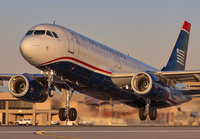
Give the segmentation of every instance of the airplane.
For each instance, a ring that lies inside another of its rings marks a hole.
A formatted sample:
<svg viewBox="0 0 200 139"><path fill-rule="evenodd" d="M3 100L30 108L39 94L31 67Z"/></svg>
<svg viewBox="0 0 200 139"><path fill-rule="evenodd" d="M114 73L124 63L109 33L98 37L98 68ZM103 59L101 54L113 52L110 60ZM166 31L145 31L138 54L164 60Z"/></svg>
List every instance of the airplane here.
<svg viewBox="0 0 200 139"><path fill-rule="evenodd" d="M77 116L77 112L75 108L70 108L70 99L74 92L77 91L81 93L101 100L110 101L118 101L125 104L139 109L139 116L140 120L146 120L147 116L152 120L156 120L157 116L157 109L169 107L181 104L192 100L193 95L198 94L200 90L191 90L184 85L184 82L189 81L200 81L200 70L190 71L185 70L186 59L191 25L188 21L184 21L166 64L161 70L155 68L109 47L76 32L62 26L54 24L42 24L36 25L29 29L21 41L19 47L21 54L28 63L40 70L44 72L44 74L32 74L28 73L18 74L0 74L0 82L4 81L8 81L8 89L13 96L24 101L36 103L43 103L48 97L53 97L55 87L60 90L62 95L65 95L66 107L59 110L59 117L61 121L69 120L72 121L76 120Z"/></svg>

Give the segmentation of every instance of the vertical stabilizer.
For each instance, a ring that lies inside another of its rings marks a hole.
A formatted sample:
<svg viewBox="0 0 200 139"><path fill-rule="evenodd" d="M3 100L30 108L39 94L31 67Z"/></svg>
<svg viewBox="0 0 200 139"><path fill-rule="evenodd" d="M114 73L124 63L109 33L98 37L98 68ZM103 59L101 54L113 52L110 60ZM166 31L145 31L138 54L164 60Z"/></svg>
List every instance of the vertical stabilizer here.
<svg viewBox="0 0 200 139"><path fill-rule="evenodd" d="M185 70L186 59L188 46L190 32L191 24L189 22L185 21L184 22L177 37L177 41L176 39L175 43L168 60L165 66L165 67L162 68L162 71L172 71Z"/></svg>

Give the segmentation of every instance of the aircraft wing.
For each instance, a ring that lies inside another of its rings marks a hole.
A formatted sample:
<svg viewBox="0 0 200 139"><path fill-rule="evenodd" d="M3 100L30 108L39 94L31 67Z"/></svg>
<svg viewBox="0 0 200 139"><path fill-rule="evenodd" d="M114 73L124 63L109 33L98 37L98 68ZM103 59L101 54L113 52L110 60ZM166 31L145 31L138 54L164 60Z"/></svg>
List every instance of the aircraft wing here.
<svg viewBox="0 0 200 139"><path fill-rule="evenodd" d="M44 74L31 74L25 73L23 74L22 75L28 75L26 76L30 77L35 80L40 81L44 81L44 83L46 79L47 81L47 76L46 78ZM22 74L12 74L0 73L0 86L3 86L3 82L1 81L9 81L10 79L11 78L16 75L20 75Z"/></svg>
<svg viewBox="0 0 200 139"><path fill-rule="evenodd" d="M153 71L149 73L155 76L160 80L168 87L172 85L175 89L175 84L187 82L200 82L200 71ZM112 73L112 74L111 78L114 83L119 86L122 87L126 86L131 84L131 79L134 78L132 77L138 73ZM191 91L190 94L200 94L200 90L189 90ZM188 90L185 90L186 94L188 93Z"/></svg>
<svg viewBox="0 0 200 139"><path fill-rule="evenodd" d="M31 74L27 73L21 74L12 74L0 73L0 86L3 86L3 82L1 81L9 81L10 79L11 78L16 75L24 75L29 77L39 82L46 83L48 78L49 77L47 77L43 74ZM75 88L76 86L77 88L77 85L67 80L63 80L59 77L58 76L54 76L53 81L53 83L60 91L62 87L62 85L66 85L67 82L70 86L71 86Z"/></svg>
<svg viewBox="0 0 200 139"><path fill-rule="evenodd" d="M200 80L200 71L156 71L158 72L153 72L154 75L160 79L167 81L178 83L183 82L181 83L186 82L195 82L195 81L199 82Z"/></svg>
<svg viewBox="0 0 200 139"><path fill-rule="evenodd" d="M7 81L13 76L17 74L6 74L2 73L1 75L0 73L0 81Z"/></svg>
<svg viewBox="0 0 200 139"><path fill-rule="evenodd" d="M25 75L33 79L38 81L42 81L46 82L47 78L44 74L31 74L26 73L22 74L22 75ZM9 81L10 79L11 78L16 75L21 75L21 74L11 74L1 73L0 76L0 81ZM55 76L53 82L54 83L60 84L64 84L64 83L60 78Z"/></svg>
<svg viewBox="0 0 200 139"><path fill-rule="evenodd" d="M200 90L194 90L196 89L192 90L182 90L182 93L185 95L199 95L200 94Z"/></svg>
<svg viewBox="0 0 200 139"><path fill-rule="evenodd" d="M9 81L9 79L13 76L18 75L22 75L20 74L12 74L0 73L0 80L3 81ZM47 78L47 76L46 78L44 74L33 74L23 73L30 77L34 79L38 79L38 80L42 79Z"/></svg>
<svg viewBox="0 0 200 139"><path fill-rule="evenodd" d="M127 85L130 85L132 77L136 74L138 73L123 73L113 72L111 78L112 82L118 86L121 87L123 87Z"/></svg>

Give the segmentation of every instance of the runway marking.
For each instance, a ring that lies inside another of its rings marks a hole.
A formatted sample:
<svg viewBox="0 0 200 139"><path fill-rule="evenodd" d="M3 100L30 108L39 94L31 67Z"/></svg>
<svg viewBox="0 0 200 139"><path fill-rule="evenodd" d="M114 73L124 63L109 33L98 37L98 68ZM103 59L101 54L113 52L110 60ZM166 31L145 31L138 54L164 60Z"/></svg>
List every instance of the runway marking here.
<svg viewBox="0 0 200 139"><path fill-rule="evenodd" d="M36 131L0 131L0 134L21 134L34 133Z"/></svg>
<svg viewBox="0 0 200 139"><path fill-rule="evenodd" d="M22 134L33 133L41 135L48 135L45 133L138 133L136 132L141 133L146 133L150 132L157 133L200 133L200 130L135 130L121 131L123 130L117 131L118 130L114 131L109 130L107 131L100 131L96 130L92 131L74 130L70 131L63 131L63 127L62 129L61 127L62 131L57 131L61 129L52 129L36 131L0 131L0 134ZM66 137L69 138L73 138L71 137ZM80 139L78 138L77 138L75 139Z"/></svg>
<svg viewBox="0 0 200 139"><path fill-rule="evenodd" d="M74 139L82 139L80 138L70 137L55 135L51 135L44 133L47 132L52 132L54 130L61 130L59 129L50 129L46 130L42 130L35 132L34 133L38 135L46 136L55 137L61 138Z"/></svg>
<svg viewBox="0 0 200 139"><path fill-rule="evenodd" d="M109 130L91 130L87 131L87 129L85 130L76 130L74 129L70 131L65 129L70 129L68 128L60 128L56 129L51 129L36 131L0 131L0 134L33 134L33 133L38 135L52 137L62 138L69 139L80 139L82 138L72 137L56 135L50 135L49 133L80 133L183 133L200 133L200 130L198 129L194 130L196 129L190 130L186 129L182 130L151 130L120 130L112 131L111 129Z"/></svg>
<svg viewBox="0 0 200 139"><path fill-rule="evenodd" d="M70 137L55 135L50 135L46 133L200 133L200 130L131 130L125 131L121 130L115 131L107 130L109 131L100 131L96 130L92 131L74 130L70 131L69 130L65 131L63 131L63 128L58 129L53 129L43 130L35 132L35 134L44 136L48 136L61 138L74 139L82 139L80 138ZM60 130L61 130L62 129L62 131L57 131Z"/></svg>
<svg viewBox="0 0 200 139"><path fill-rule="evenodd" d="M122 131L84 131L78 130L80 131L45 131L49 133L51 132L52 133L150 133L148 132L153 133L200 133L200 130L138 130Z"/></svg>

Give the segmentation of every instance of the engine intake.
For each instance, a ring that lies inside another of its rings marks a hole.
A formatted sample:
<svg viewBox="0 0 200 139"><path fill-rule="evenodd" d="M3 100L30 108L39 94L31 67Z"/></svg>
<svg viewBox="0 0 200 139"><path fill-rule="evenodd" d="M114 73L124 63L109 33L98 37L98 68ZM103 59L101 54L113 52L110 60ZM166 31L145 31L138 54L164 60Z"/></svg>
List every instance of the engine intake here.
<svg viewBox="0 0 200 139"><path fill-rule="evenodd" d="M152 84L152 79L149 74L145 73L139 73L137 74L133 77L131 81L131 85L135 93L136 92L138 94L146 94L151 90Z"/></svg>
<svg viewBox="0 0 200 139"><path fill-rule="evenodd" d="M44 87L41 85L35 80L31 78L25 74L21 75L16 75L11 78L8 83L8 88L11 94L15 97L21 100L31 102L43 102L47 99L47 95L45 95L44 91Z"/></svg>
<svg viewBox="0 0 200 139"><path fill-rule="evenodd" d="M139 73L134 76L133 77L131 81L131 85L134 92L146 98L153 100L160 101L165 100L169 97L170 91L167 87L166 87L155 81L158 81L158 78L153 75L149 73L144 72L140 72L142 73Z"/></svg>

